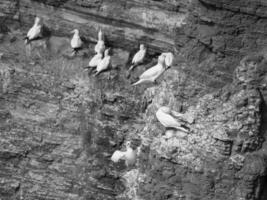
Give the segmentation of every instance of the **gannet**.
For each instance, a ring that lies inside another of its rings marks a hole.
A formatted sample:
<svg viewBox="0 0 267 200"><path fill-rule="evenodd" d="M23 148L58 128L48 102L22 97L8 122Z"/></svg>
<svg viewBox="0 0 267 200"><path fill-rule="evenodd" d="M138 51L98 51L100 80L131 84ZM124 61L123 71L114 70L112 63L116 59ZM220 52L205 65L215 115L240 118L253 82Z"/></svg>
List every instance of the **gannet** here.
<svg viewBox="0 0 267 200"><path fill-rule="evenodd" d="M38 17L36 17L35 20L34 24L30 30L28 31L27 36L23 39L25 39L25 44L27 44L31 41L38 38L39 37L41 37L42 28L41 21L40 23L41 19Z"/></svg>
<svg viewBox="0 0 267 200"><path fill-rule="evenodd" d="M171 67L173 63L174 57L173 53L169 52L164 52L166 53L161 53L166 56L165 59L165 64L167 68Z"/></svg>
<svg viewBox="0 0 267 200"><path fill-rule="evenodd" d="M146 49L143 43L142 45L141 43L139 51L135 54L132 60L132 65L129 69L130 72L135 67L141 63L142 63L145 57L146 53Z"/></svg>
<svg viewBox="0 0 267 200"><path fill-rule="evenodd" d="M159 121L164 127L169 128L174 128L181 131L186 132L188 132L188 130L180 126L183 125L177 121L172 115L172 112L170 108L165 106L161 106L156 113L156 116Z"/></svg>
<svg viewBox="0 0 267 200"><path fill-rule="evenodd" d="M160 55L158 58L158 63L154 66L145 71L143 74L141 74L139 78L140 80L133 84L131 85L137 85L144 82L155 82L158 77L166 70L165 65L165 55Z"/></svg>
<svg viewBox="0 0 267 200"><path fill-rule="evenodd" d="M106 49L104 53L105 54L103 59L102 60L98 62L95 75L96 76L103 71L107 69L108 69L109 65L110 67L111 60L111 56L109 54L109 50L111 49Z"/></svg>
<svg viewBox="0 0 267 200"><path fill-rule="evenodd" d="M131 148L131 144L128 140L128 142L126 142L126 151L122 151L116 150L113 154L111 158L112 161L116 163L120 160L125 160L126 165L127 167L134 164L136 160L136 151Z"/></svg>
<svg viewBox="0 0 267 200"><path fill-rule="evenodd" d="M90 66L88 67L97 67L98 63L102 60L103 56L103 52L99 52L96 54L95 55L90 61L88 65Z"/></svg>
<svg viewBox="0 0 267 200"><path fill-rule="evenodd" d="M103 37L103 32L102 34L101 28L98 33L98 40L94 50L95 50L96 53L103 52L105 49L105 45Z"/></svg>
<svg viewBox="0 0 267 200"><path fill-rule="evenodd" d="M95 54L93 58L89 61L88 66L84 67L87 69L91 68L92 69L96 67L97 67L98 63L102 60L103 56L103 52L98 52L100 53Z"/></svg>
<svg viewBox="0 0 267 200"><path fill-rule="evenodd" d="M75 30L71 31L71 33L75 33L74 34L71 40L70 45L71 43L71 48L73 49L74 53L74 54L78 52L77 51L82 47L82 41L79 35L79 30L77 29L73 29Z"/></svg>

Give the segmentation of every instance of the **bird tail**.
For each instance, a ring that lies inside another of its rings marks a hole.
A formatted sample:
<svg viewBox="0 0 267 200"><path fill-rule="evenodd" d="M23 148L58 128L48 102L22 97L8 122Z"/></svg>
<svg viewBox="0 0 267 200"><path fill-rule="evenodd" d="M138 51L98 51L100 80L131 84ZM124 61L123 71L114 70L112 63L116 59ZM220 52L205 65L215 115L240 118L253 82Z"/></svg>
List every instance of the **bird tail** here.
<svg viewBox="0 0 267 200"><path fill-rule="evenodd" d="M25 44L27 44L31 41L30 40L27 36L23 39L25 40Z"/></svg>
<svg viewBox="0 0 267 200"><path fill-rule="evenodd" d="M177 126L176 129L184 132L187 133L189 132L189 130L180 126Z"/></svg>
<svg viewBox="0 0 267 200"><path fill-rule="evenodd" d="M78 48L73 48L72 51L73 52L76 54L78 52Z"/></svg>
<svg viewBox="0 0 267 200"><path fill-rule="evenodd" d="M95 77L99 75L101 71L97 71L94 75Z"/></svg>
<svg viewBox="0 0 267 200"><path fill-rule="evenodd" d="M78 49L77 48L73 48L71 52L71 56L74 56L78 53Z"/></svg>
<svg viewBox="0 0 267 200"><path fill-rule="evenodd" d="M141 83L145 81L142 79L140 79L140 80L133 84L131 85L134 86L141 84Z"/></svg>
<svg viewBox="0 0 267 200"><path fill-rule="evenodd" d="M89 71L90 67L87 65L88 66L83 66L83 68L85 71Z"/></svg>
<svg viewBox="0 0 267 200"><path fill-rule="evenodd" d="M132 64L129 69L128 71L129 71L133 70L136 66L135 64Z"/></svg>

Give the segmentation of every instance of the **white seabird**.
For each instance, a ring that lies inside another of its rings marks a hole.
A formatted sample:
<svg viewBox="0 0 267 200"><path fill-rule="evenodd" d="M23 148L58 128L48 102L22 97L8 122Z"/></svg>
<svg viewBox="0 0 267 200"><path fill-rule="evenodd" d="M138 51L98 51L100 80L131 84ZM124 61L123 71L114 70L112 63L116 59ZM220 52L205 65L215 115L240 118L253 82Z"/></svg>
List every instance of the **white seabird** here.
<svg viewBox="0 0 267 200"><path fill-rule="evenodd" d="M101 32L101 28L98 33L98 40L94 50L95 50L96 53L103 52L105 49L105 45L102 30Z"/></svg>
<svg viewBox="0 0 267 200"><path fill-rule="evenodd" d="M156 113L156 116L159 121L164 127L169 128L174 128L176 129L187 133L188 131L188 130L180 126L183 125L180 123L172 116L173 114L170 108L165 106L161 106Z"/></svg>
<svg viewBox="0 0 267 200"><path fill-rule="evenodd" d="M99 52L96 54L95 55L90 61L88 65L90 67L97 67L98 63L102 60L103 56L103 52Z"/></svg>
<svg viewBox="0 0 267 200"><path fill-rule="evenodd" d="M155 82L158 77L166 70L165 63L165 55L160 55L158 58L158 63L154 66L150 68L140 75L139 80L140 78L140 80L133 84L132 85L132 86L137 85L144 82Z"/></svg>
<svg viewBox="0 0 267 200"><path fill-rule="evenodd" d="M31 41L38 38L39 37L41 37L42 29L41 20L38 16L37 18L36 16L34 24L30 30L28 32L26 37L25 38L25 44L27 44Z"/></svg>
<svg viewBox="0 0 267 200"><path fill-rule="evenodd" d="M109 54L109 50L111 49L106 49L104 53L105 54L103 59L102 60L98 62L95 75L96 76L103 71L107 69L108 69L109 65L110 67L111 61L111 56Z"/></svg>
<svg viewBox="0 0 267 200"><path fill-rule="evenodd" d="M135 67L143 62L146 54L146 49L143 43L142 45L141 43L139 51L135 54L132 60L132 64L130 68L129 69L130 72Z"/></svg>
<svg viewBox="0 0 267 200"><path fill-rule="evenodd" d="M174 57L173 53L169 52L164 52L166 53L161 53L166 56L165 59L165 64L167 68L171 67L173 63Z"/></svg>
<svg viewBox="0 0 267 200"><path fill-rule="evenodd" d="M125 162L127 167L134 164L136 160L136 151L131 148L131 144L128 140L128 142L126 142L126 151L122 151L116 150L113 154L111 158L112 161L116 163L120 161L118 160L125 160Z"/></svg>
<svg viewBox="0 0 267 200"><path fill-rule="evenodd" d="M92 69L96 67L97 67L98 63L99 64L103 57L103 52L98 52L98 53L94 55L92 59L89 61L88 66L84 67L87 69L91 68Z"/></svg>
<svg viewBox="0 0 267 200"><path fill-rule="evenodd" d="M73 29L75 30L71 31L71 33L75 33L74 34L71 40L70 45L71 43L71 48L73 49L74 53L74 54L78 52L77 51L82 47L82 43L83 44L81 39L79 35L79 30L77 29Z"/></svg>

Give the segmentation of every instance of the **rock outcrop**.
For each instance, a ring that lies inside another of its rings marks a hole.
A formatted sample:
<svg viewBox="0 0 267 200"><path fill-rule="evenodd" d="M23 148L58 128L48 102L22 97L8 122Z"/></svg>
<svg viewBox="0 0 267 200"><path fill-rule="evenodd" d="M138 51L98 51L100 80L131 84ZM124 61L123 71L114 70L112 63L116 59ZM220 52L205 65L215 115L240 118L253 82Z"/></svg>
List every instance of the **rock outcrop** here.
<svg viewBox="0 0 267 200"><path fill-rule="evenodd" d="M190 116L194 119L194 123L190 125L190 132L186 134L180 131L161 129L159 123L155 123L155 112L159 106L168 105L177 110L177 101L173 94L172 88L173 81L178 78L170 74L167 84L161 85L161 88L152 88L147 91L147 98L152 98L152 102L147 109L145 118L147 123L142 133L143 140L150 142L143 144L149 146L150 151L148 161L150 165L145 165L145 162L140 162L141 167L140 172L141 176L146 178L141 178L139 191L143 199L151 199L151 195L155 199L251 199L259 199L261 194L256 190L266 174L266 155L259 153L253 153L261 148L264 140L264 136L261 131L262 107L262 98L260 92L257 88L266 75L266 61L263 56L246 57L237 68L234 75L234 80L232 84L212 93L205 95L198 99L196 104L187 108L184 114ZM166 86L171 89L166 90Z"/></svg>
<svg viewBox="0 0 267 200"><path fill-rule="evenodd" d="M172 199L187 200L265 200L267 183L266 172L267 161L266 148L267 111L265 102L267 97L266 52L267 36L266 3L262 1L196 0L157 1L125 0L97 0L91 1L77 0L1 0L0 5L0 160L0 199L7 200L19 199L34 200L38 199L109 200L117 199L154 200ZM94 78L83 71L93 53L93 49L99 27L105 32L107 45L113 47L112 58L112 69ZM156 84L146 84L135 87L130 86L144 70L156 63L156 54L167 50L175 52L175 65L163 74ZM188 126L190 131L186 133L171 129L165 129L157 120L155 113L160 106L167 106L193 120ZM52 36L32 43L31 47L24 47L23 36L32 24L35 15L40 15ZM139 154L135 165L127 168L123 162L113 163L110 158L114 150L125 148L125 141L130 141ZM127 80L128 63L139 42L147 44L149 54L144 65L138 66ZM88 49L84 49L75 57L69 57L69 32L77 27L88 43Z"/></svg>

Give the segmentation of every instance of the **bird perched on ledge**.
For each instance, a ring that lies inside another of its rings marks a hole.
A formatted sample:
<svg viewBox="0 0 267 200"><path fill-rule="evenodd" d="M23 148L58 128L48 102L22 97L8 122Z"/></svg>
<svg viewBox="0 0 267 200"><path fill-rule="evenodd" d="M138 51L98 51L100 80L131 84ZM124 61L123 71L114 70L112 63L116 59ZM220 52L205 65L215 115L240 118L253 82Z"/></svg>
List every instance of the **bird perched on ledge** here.
<svg viewBox="0 0 267 200"><path fill-rule="evenodd" d="M25 44L29 44L32 40L37 39L40 37L41 37L42 31L41 19L38 17L36 17L35 20L34 24L30 30L28 31L27 36L23 39L25 39Z"/></svg>
<svg viewBox="0 0 267 200"><path fill-rule="evenodd" d="M71 43L71 48L73 49L73 53L76 54L79 49L81 49L81 48L83 44L82 40L81 39L79 34L79 30L77 29L73 29L75 30L71 31L71 33L75 33L74 34L71 40L70 45Z"/></svg>
<svg viewBox="0 0 267 200"><path fill-rule="evenodd" d="M105 48L105 44L102 31L101 28L98 33L98 40L96 45L94 49L96 53L103 52L104 52Z"/></svg>
<svg viewBox="0 0 267 200"><path fill-rule="evenodd" d="M141 43L139 51L135 54L132 60L132 64L130 68L129 67L129 71L133 70L135 67L143 62L146 54L146 48L143 43L142 45Z"/></svg>
<svg viewBox="0 0 267 200"><path fill-rule="evenodd" d="M103 56L103 52L99 52L96 54L95 55L90 61L88 65L90 67L97 67L98 63L102 60Z"/></svg>
<svg viewBox="0 0 267 200"><path fill-rule="evenodd" d="M103 52L98 52L98 53L94 55L92 59L89 61L88 66L85 67L86 71L87 70L89 70L89 71L90 73L96 66L97 68L97 66L101 61L103 57ZM90 70L88 69L90 69L92 70Z"/></svg>
<svg viewBox="0 0 267 200"><path fill-rule="evenodd" d="M126 142L126 151L122 151L116 150L113 154L111 158L112 161L116 163L120 161L118 160L125 160L125 163L127 167L134 164L136 160L136 151L131 148L131 142L127 141L129 142Z"/></svg>
<svg viewBox="0 0 267 200"><path fill-rule="evenodd" d="M175 117L175 114L169 107L163 106L161 107L160 107L156 113L156 116L159 121L164 127L169 128L174 128L181 131L186 132L186 133L190 131L189 130L185 128L183 128L181 123L176 120L173 116L174 115Z"/></svg>
<svg viewBox="0 0 267 200"><path fill-rule="evenodd" d="M144 82L155 82L158 77L166 70L165 62L165 58L166 56L161 54L158 58L158 63L154 66L145 71L144 73L140 75L139 79L140 80L133 84L132 85L132 86L137 85Z"/></svg>
<svg viewBox="0 0 267 200"><path fill-rule="evenodd" d="M93 75L96 76L100 73L108 69L111 63L111 56L109 54L110 48L109 48L107 49L106 49L104 54L105 54L103 59L98 62L96 70L97 72Z"/></svg>

